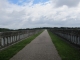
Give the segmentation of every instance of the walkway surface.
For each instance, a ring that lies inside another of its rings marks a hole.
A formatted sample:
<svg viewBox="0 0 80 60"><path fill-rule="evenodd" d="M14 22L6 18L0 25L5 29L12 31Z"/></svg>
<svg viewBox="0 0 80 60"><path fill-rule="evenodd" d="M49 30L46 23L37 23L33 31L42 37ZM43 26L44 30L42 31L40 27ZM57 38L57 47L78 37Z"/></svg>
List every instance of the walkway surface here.
<svg viewBox="0 0 80 60"><path fill-rule="evenodd" d="M14 56L9 60L61 60L60 56L59 56L57 51L53 43L52 42L50 37L46 29L43 33L42 33L37 37L29 44L26 46Z"/></svg>

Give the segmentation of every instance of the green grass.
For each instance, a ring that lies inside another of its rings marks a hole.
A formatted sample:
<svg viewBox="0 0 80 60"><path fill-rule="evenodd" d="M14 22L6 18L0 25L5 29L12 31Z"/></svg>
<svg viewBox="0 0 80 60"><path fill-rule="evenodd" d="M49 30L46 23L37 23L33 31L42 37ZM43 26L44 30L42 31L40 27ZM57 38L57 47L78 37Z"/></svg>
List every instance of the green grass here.
<svg viewBox="0 0 80 60"><path fill-rule="evenodd" d="M62 40L63 39L54 34L49 31L48 32L49 34L52 40L52 41L54 44L59 54L62 59L63 60L80 60L80 50L77 49L73 47L69 44Z"/></svg>
<svg viewBox="0 0 80 60"><path fill-rule="evenodd" d="M20 42L13 45L8 48L7 48L4 50L0 51L0 60L8 60L12 57L23 48L28 44L40 34L42 32L39 32L39 33L32 36L24 40L23 40Z"/></svg>

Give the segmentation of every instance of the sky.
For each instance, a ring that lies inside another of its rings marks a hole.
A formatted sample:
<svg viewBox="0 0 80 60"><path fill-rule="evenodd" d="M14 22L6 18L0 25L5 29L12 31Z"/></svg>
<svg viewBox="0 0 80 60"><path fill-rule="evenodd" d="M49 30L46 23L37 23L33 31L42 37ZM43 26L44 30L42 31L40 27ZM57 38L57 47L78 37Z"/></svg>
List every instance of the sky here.
<svg viewBox="0 0 80 60"><path fill-rule="evenodd" d="M5 28L16 29L25 28L29 28L44 27L80 27L80 0L0 0L0 28Z"/></svg>

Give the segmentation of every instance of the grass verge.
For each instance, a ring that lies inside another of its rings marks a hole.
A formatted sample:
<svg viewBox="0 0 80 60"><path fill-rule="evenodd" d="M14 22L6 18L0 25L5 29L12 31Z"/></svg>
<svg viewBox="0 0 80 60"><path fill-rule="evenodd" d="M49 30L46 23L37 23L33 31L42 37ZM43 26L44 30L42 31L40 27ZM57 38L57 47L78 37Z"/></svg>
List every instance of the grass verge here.
<svg viewBox="0 0 80 60"><path fill-rule="evenodd" d="M52 41L54 44L59 54L62 59L63 60L80 60L80 50L79 50L75 48L74 48L70 45L64 41L62 40L63 39L54 34L49 31L48 32L49 34L52 40Z"/></svg>
<svg viewBox="0 0 80 60"><path fill-rule="evenodd" d="M23 40L20 42L13 45L8 48L7 48L4 50L0 51L0 60L8 60L12 57L23 48L34 39L41 33L43 32L39 32L39 33L32 36L24 40Z"/></svg>

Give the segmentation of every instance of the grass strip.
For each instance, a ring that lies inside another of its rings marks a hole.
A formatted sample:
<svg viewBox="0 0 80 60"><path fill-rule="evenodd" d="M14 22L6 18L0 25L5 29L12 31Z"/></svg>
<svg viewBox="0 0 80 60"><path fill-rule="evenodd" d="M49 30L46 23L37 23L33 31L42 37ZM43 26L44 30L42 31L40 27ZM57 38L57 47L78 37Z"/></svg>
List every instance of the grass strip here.
<svg viewBox="0 0 80 60"><path fill-rule="evenodd" d="M57 35L54 34L49 31L48 32L49 34L52 40L52 41L54 44L59 54L62 59L63 60L80 60L80 50L77 49L72 47L71 45L62 40L62 38L57 36Z"/></svg>
<svg viewBox="0 0 80 60"><path fill-rule="evenodd" d="M28 44L34 39L41 33L43 32L39 32L39 33L32 36L26 39L21 41L21 42L15 44L1 51L0 52L0 60L8 60L12 57L23 48Z"/></svg>

